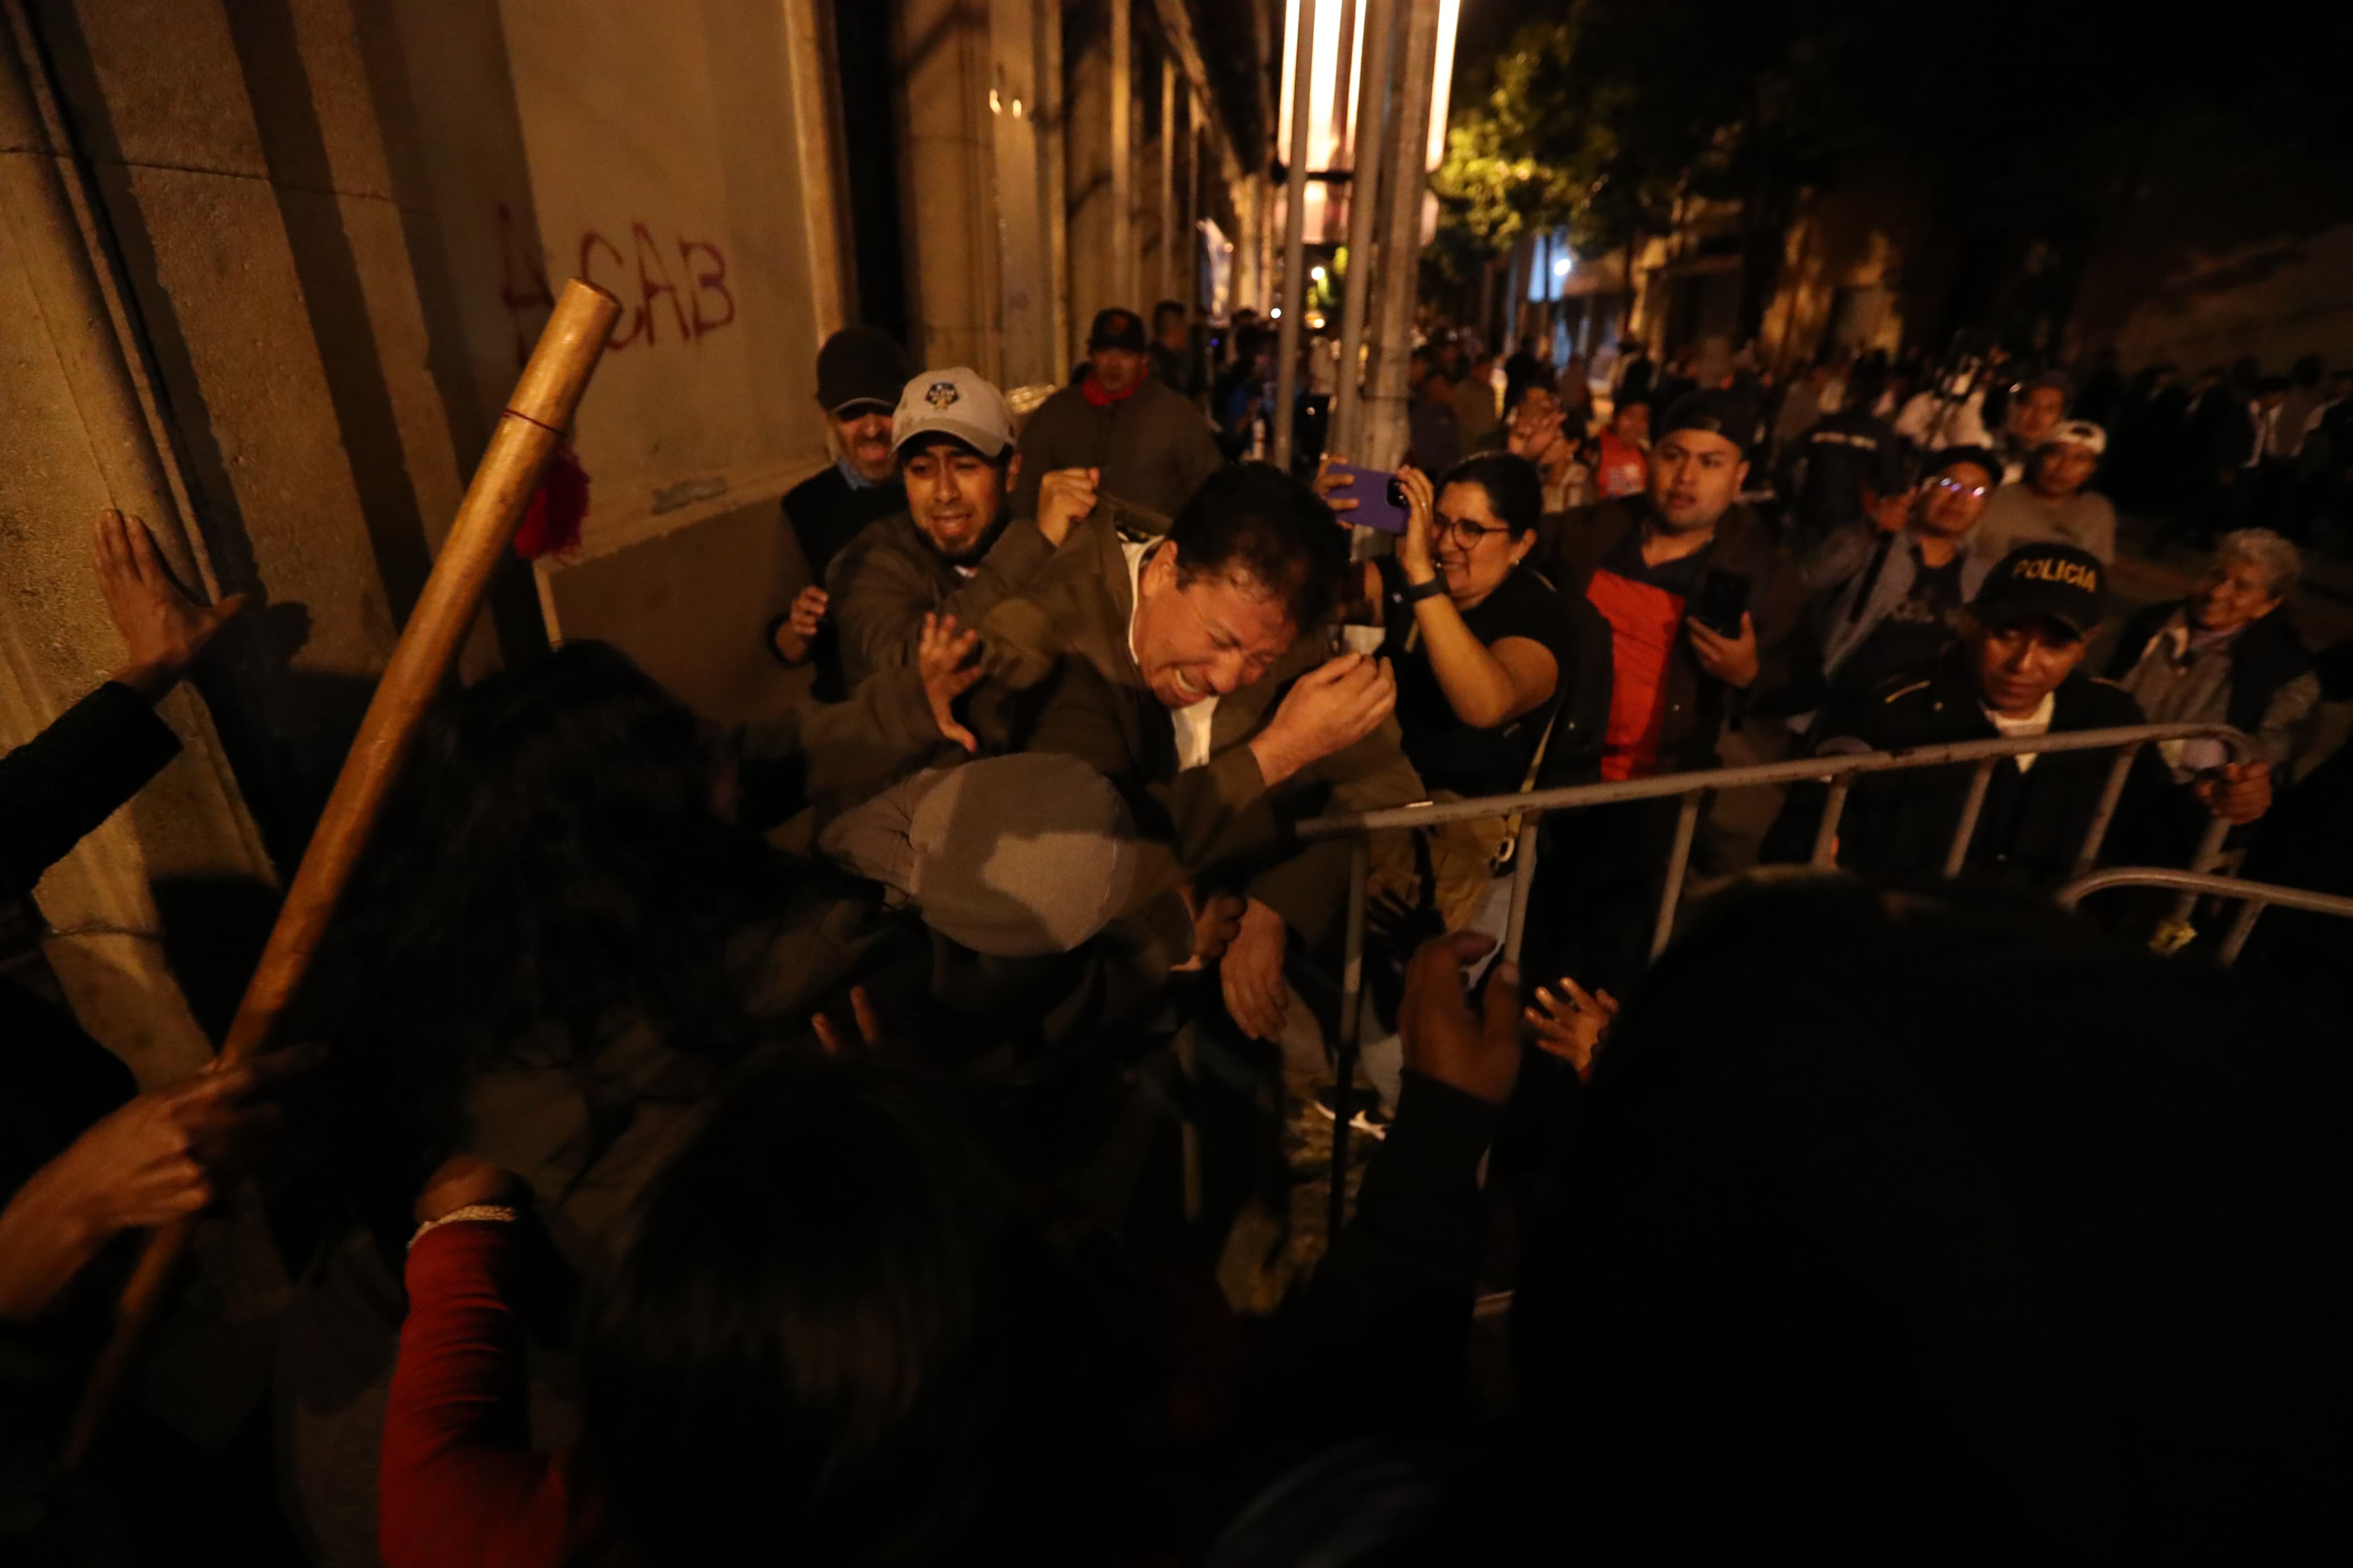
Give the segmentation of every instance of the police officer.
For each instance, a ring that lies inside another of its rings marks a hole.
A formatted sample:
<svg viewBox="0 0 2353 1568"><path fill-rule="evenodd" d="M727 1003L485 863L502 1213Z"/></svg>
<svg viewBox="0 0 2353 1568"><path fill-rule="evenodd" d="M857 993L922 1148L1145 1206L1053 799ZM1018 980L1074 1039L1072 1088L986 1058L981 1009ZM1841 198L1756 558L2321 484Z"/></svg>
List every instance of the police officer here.
<svg viewBox="0 0 2353 1568"><path fill-rule="evenodd" d="M2084 676L2078 668L2101 619L2106 571L2095 556L2069 545L2043 542L2014 549L1996 564L1962 617L1960 642L1941 658L1900 671L1826 711L1816 754L1839 754L2137 725L2146 721L2136 700L2114 683ZM2069 876L2097 808L2114 753L2095 751L2015 756L1997 763L1963 865L1966 870L2050 888ZM1939 873L1966 801L1974 763L1857 776L1837 832L1839 866L1873 877ZM1810 855L1827 791L1817 783L1796 787L1766 840L1765 859L1802 860ZM2218 780L2211 809L2237 820L2269 803L2267 773L2232 768ZM2137 757L2127 799L2166 794L2170 781L2150 748Z"/></svg>

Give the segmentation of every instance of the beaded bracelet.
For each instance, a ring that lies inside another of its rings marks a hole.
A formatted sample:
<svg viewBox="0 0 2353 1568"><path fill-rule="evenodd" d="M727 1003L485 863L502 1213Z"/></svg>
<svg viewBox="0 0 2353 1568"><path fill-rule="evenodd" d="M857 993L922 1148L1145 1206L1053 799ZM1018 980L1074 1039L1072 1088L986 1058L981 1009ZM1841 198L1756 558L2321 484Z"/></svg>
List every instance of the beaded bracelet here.
<svg viewBox="0 0 2353 1568"><path fill-rule="evenodd" d="M421 1223L407 1245L410 1250L428 1233L439 1226L459 1222L516 1223L520 1217L519 1210L512 1206L497 1205L467 1205L453 1210L437 1218Z"/></svg>

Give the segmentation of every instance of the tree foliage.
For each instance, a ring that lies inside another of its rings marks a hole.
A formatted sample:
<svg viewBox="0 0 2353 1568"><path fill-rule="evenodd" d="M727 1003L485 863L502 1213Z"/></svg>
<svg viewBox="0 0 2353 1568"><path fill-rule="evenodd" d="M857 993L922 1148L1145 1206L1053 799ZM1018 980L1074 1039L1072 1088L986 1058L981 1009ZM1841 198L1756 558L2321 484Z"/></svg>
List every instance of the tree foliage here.
<svg viewBox="0 0 2353 1568"><path fill-rule="evenodd" d="M1449 244L1498 255L1524 233L1566 225L1578 251L1599 255L1665 226L1678 195L1739 203L1751 321L1771 286L1782 230L1800 189L1831 184L1862 155L1895 162L1955 209L1966 227L2031 223L2062 232L2096 223L2098 188L2129 192L2133 153L2156 119L2207 113L2261 122L2270 135L2341 153L2353 139L2353 97L2340 84L2353 6L2337 6L2296 41L2262 28L2208 28L2194 49L2137 6L2091 0L1983 0L1965 13L1879 0L1574 0L1562 14L1525 26L1493 62L1463 61L1462 79L1486 83L1456 111L1437 185Z"/></svg>

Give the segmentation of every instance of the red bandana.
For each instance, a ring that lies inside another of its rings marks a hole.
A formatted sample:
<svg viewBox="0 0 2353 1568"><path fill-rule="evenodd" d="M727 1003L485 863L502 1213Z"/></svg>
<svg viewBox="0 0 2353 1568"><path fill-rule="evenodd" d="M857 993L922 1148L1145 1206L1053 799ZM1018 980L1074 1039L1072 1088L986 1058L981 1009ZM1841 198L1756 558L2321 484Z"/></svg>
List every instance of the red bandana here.
<svg viewBox="0 0 2353 1568"><path fill-rule="evenodd" d="M1113 393L1106 389L1091 373L1081 383L1082 394L1089 403L1097 407L1110 407L1134 395L1142 384L1140 379L1121 392Z"/></svg>

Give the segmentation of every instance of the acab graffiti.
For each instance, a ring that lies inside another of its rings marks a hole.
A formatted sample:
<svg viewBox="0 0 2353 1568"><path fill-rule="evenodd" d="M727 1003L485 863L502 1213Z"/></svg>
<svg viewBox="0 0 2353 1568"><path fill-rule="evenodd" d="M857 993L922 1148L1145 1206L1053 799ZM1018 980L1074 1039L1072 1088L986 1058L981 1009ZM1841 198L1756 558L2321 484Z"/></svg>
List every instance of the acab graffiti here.
<svg viewBox="0 0 2353 1568"><path fill-rule="evenodd" d="M609 352L641 344L651 350L666 341L691 345L736 321L736 302L728 283L728 261L721 245L680 235L666 247L645 221L632 221L623 241L595 229L584 230L578 238L575 275L611 292L625 307L607 343ZM522 243L510 209L502 204L499 212L503 272L501 298L515 325L519 364L525 359L543 316L554 303L544 268Z"/></svg>

